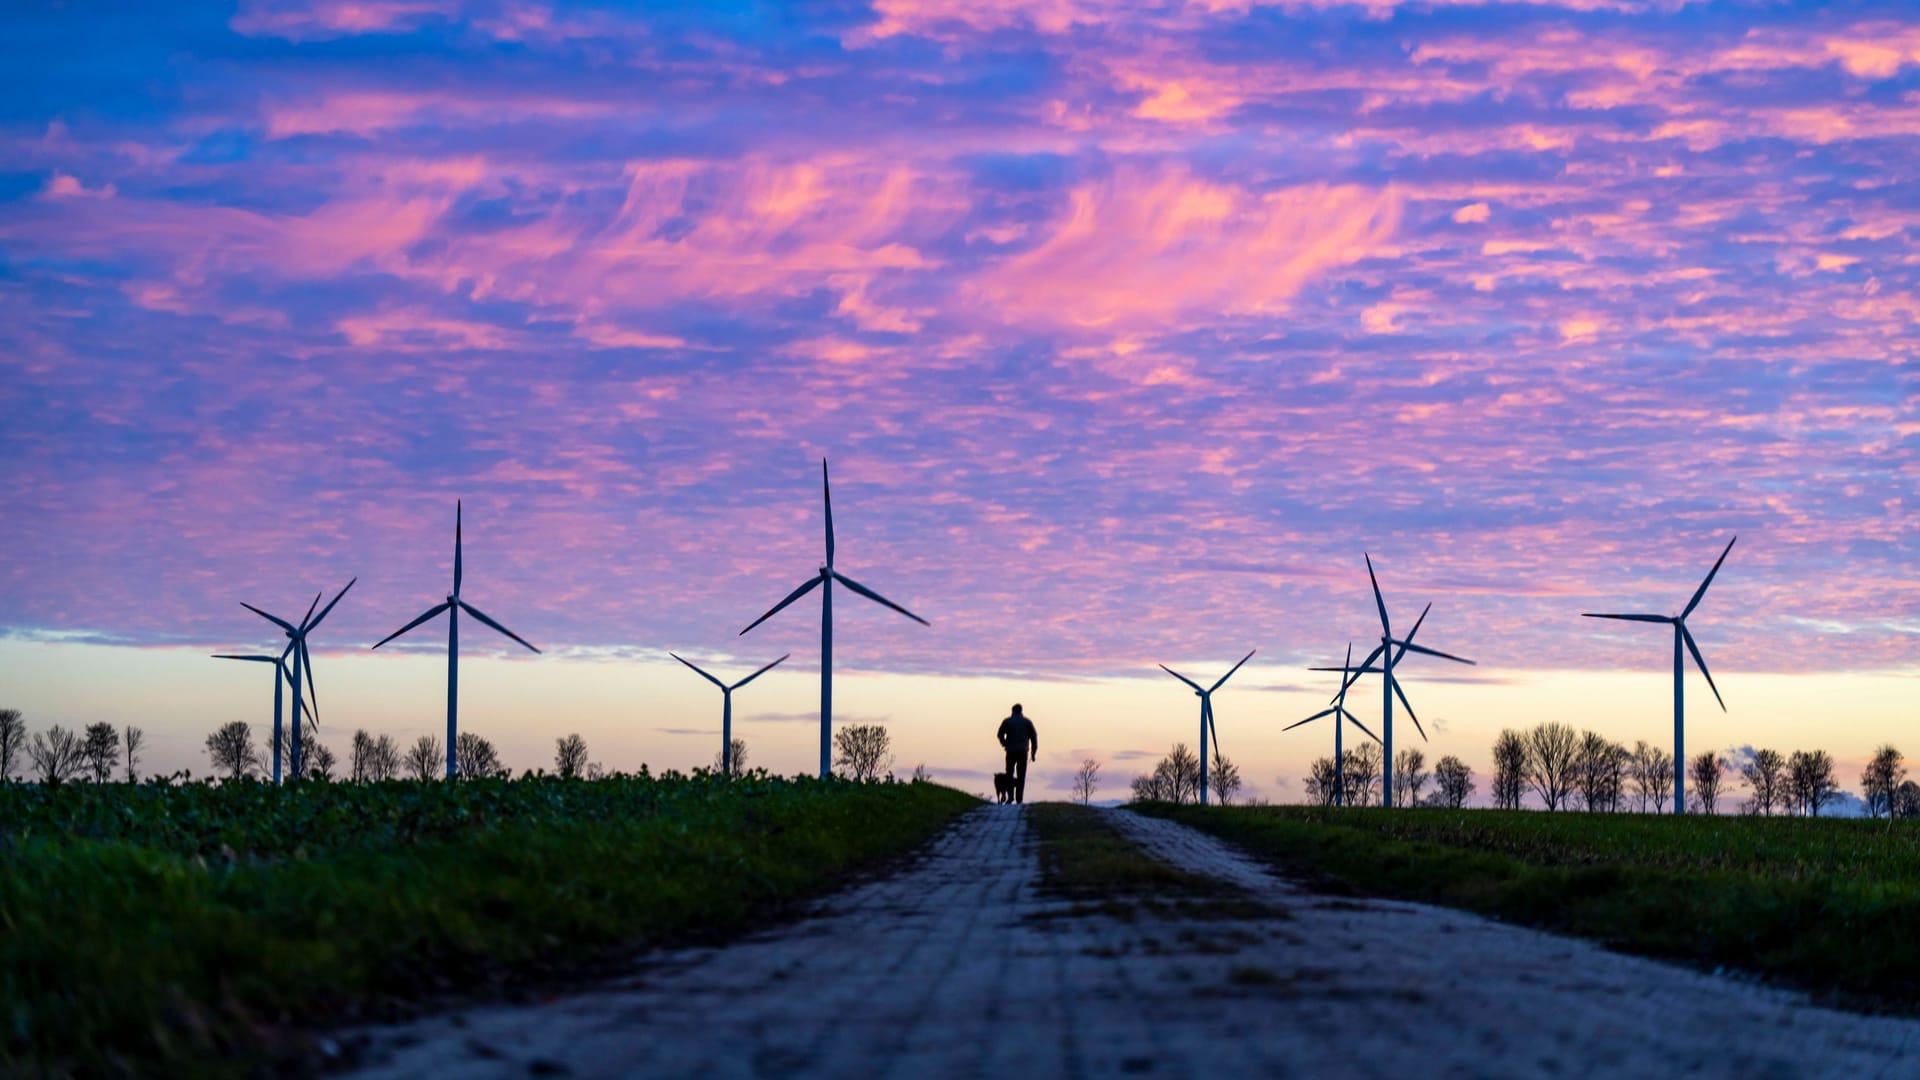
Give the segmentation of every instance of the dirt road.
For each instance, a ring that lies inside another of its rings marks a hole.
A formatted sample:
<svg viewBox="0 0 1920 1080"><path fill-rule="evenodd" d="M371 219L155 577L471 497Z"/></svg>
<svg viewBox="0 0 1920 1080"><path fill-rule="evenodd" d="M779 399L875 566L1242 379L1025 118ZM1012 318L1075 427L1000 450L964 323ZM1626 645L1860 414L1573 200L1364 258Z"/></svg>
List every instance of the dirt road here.
<svg viewBox="0 0 1920 1080"><path fill-rule="evenodd" d="M1076 913L1039 893L1039 863L1019 808L994 805L971 812L903 873L827 898L810 917L718 949L685 950L645 962L628 978L538 1005L482 1008L364 1033L363 1076L444 1076L995 1077L1464 1077L1503 1076L1904 1077L1920 1075L1920 1022L1859 1016L1812 1007L1797 996L1653 962L1439 908L1318 896L1289 884L1209 838L1173 823L1110 811L1130 836L1163 861L1243 887L1270 902L1271 915L1231 918Z"/></svg>

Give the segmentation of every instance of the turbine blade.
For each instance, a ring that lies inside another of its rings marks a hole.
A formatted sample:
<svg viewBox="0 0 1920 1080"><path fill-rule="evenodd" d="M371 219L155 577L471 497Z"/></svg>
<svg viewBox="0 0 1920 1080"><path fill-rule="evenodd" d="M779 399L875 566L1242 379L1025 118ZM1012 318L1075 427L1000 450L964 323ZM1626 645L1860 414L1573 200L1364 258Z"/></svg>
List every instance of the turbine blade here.
<svg viewBox="0 0 1920 1080"><path fill-rule="evenodd" d="M927 621L908 610L838 572L830 569L831 576L855 592L892 609L926 626L931 626Z"/></svg>
<svg viewBox="0 0 1920 1080"><path fill-rule="evenodd" d="M1366 562L1369 576L1383 628L1383 636L1390 638L1392 637L1387 611L1381 591L1378 585L1376 576L1370 560L1370 555L1366 555Z"/></svg>
<svg viewBox="0 0 1920 1080"><path fill-rule="evenodd" d="M743 635L804 595L821 584L823 577L817 576L810 579L792 592L785 598L764 614L750 624L739 633Z"/></svg>
<svg viewBox="0 0 1920 1080"><path fill-rule="evenodd" d="M1582 617L1587 617L1662 624L1670 624L1674 621L1673 617L1643 614L1618 614L1582 613Z"/></svg>
<svg viewBox="0 0 1920 1080"><path fill-rule="evenodd" d="M1737 540L1737 534L1728 544L1721 555L1679 616L1682 619L1691 614L1701 601L1709 586Z"/></svg>
<svg viewBox="0 0 1920 1080"><path fill-rule="evenodd" d="M301 636L299 647L300 655L308 686L308 695L306 700L311 702L317 724L317 688L314 681L312 660L306 644L304 635Z"/></svg>
<svg viewBox="0 0 1920 1080"><path fill-rule="evenodd" d="M371 647L377 649L386 643L402 635L446 610L451 606L449 602L442 602L428 610Z"/></svg>
<svg viewBox="0 0 1920 1080"><path fill-rule="evenodd" d="M822 462L823 488L823 501L825 512L825 537L826 563L829 568L833 566L835 554L835 538L831 508L830 487L827 460L824 456Z"/></svg>
<svg viewBox="0 0 1920 1080"><path fill-rule="evenodd" d="M290 635L296 631L293 625L280 618L242 601L242 606L281 627Z"/></svg>
<svg viewBox="0 0 1920 1080"><path fill-rule="evenodd" d="M1309 671L1340 672L1346 672L1356 676L1365 674L1380 673L1385 670L1377 666L1368 665L1355 667L1324 666L1310 667Z"/></svg>
<svg viewBox="0 0 1920 1080"><path fill-rule="evenodd" d="M1425 607L1413 626L1406 635L1404 640L1411 643L1428 614L1431 610L1432 604L1430 601Z"/></svg>
<svg viewBox="0 0 1920 1080"><path fill-rule="evenodd" d="M307 630L310 631L318 627L344 595L350 590L357 581L357 576L334 597L311 623L307 625Z"/></svg>
<svg viewBox="0 0 1920 1080"><path fill-rule="evenodd" d="M732 689L738 689L743 687L788 658L792 654L787 654L769 663L733 685Z"/></svg>
<svg viewBox="0 0 1920 1080"><path fill-rule="evenodd" d="M1219 741L1215 724L1214 715L1209 698L1203 698L1203 707L1206 721L1216 756L1220 753L1218 745Z"/></svg>
<svg viewBox="0 0 1920 1080"><path fill-rule="evenodd" d="M1477 666L1476 662L1462 657L1408 642L1401 641L1396 643L1403 650L1450 660L1466 664Z"/></svg>
<svg viewBox="0 0 1920 1080"><path fill-rule="evenodd" d="M212 654L212 658L247 661L266 662L276 662L276 658L271 656L258 655Z"/></svg>
<svg viewBox="0 0 1920 1080"><path fill-rule="evenodd" d="M1403 690L1397 678L1393 682L1393 692L1406 712L1410 720L1414 723L1424 742L1428 740L1413 708Z"/></svg>
<svg viewBox="0 0 1920 1080"><path fill-rule="evenodd" d="M700 675L724 691L728 688L718 679L684 658L670 652L669 655Z"/></svg>
<svg viewBox="0 0 1920 1080"><path fill-rule="evenodd" d="M1227 673L1209 688L1209 693L1217 689L1222 685L1242 666L1246 663L1257 650L1250 650L1248 654Z"/></svg>
<svg viewBox="0 0 1920 1080"><path fill-rule="evenodd" d="M1354 668L1350 664L1346 670L1350 673L1344 680L1340 692L1334 696L1339 697L1357 681L1361 675L1383 670L1373 667L1374 662L1381 659L1385 654L1385 645L1378 645L1371 650L1358 668Z"/></svg>
<svg viewBox="0 0 1920 1080"><path fill-rule="evenodd" d="M1289 730L1301 726L1328 715L1334 714L1340 710L1335 707L1329 707L1318 712L1304 719L1298 721L1283 728L1282 731Z"/></svg>
<svg viewBox="0 0 1920 1080"><path fill-rule="evenodd" d="M1343 708L1344 700L1350 682L1343 677L1342 685L1332 701ZM1351 660L1352 646L1350 641L1347 645L1345 665L1350 668L1352 665Z"/></svg>
<svg viewBox="0 0 1920 1080"><path fill-rule="evenodd" d="M322 592L316 592L316 596L310 606L308 611L302 619L300 625L301 629L307 627L309 621L323 594Z"/></svg>
<svg viewBox="0 0 1920 1080"><path fill-rule="evenodd" d="M459 595L463 576L462 541L462 524L463 512L462 501L457 499L456 504L456 550L454 566L454 575L453 592L455 596Z"/></svg>
<svg viewBox="0 0 1920 1080"><path fill-rule="evenodd" d="M1688 629L1681 623L1680 629L1683 639L1696 664L1708 683L1724 712L1726 707L1705 664L1701 653Z"/></svg>
<svg viewBox="0 0 1920 1080"><path fill-rule="evenodd" d="M465 611L483 623L515 641L538 655L541 651L517 635L464 600L459 600L455 602Z"/></svg>
<svg viewBox="0 0 1920 1080"><path fill-rule="evenodd" d="M1161 663L1160 668L1188 685L1198 693L1203 693L1202 689L1196 683Z"/></svg>
<svg viewBox="0 0 1920 1080"><path fill-rule="evenodd" d="M1342 712L1346 719L1357 727L1371 738L1378 744L1382 741L1373 733L1355 716L1342 708Z"/></svg>

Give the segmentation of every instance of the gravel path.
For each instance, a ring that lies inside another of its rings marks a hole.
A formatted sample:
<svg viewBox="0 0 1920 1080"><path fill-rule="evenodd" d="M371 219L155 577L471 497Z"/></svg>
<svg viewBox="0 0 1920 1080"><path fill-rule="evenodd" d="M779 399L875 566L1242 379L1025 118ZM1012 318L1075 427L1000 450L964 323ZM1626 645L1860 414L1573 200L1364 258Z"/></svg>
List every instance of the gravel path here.
<svg viewBox="0 0 1920 1080"><path fill-rule="evenodd" d="M809 918L718 949L682 950L647 959L631 977L536 1005L489 1007L361 1033L365 1076L690 1076L941 1077L1260 1076L1572 1076L1903 1077L1920 1074L1920 1023L1823 1011L1785 993L1695 973L1443 909L1316 896L1289 884L1209 838L1173 823L1112 811L1127 833L1164 861L1247 888L1274 905L1271 917L1224 919L1079 914L1037 894L1038 863L1019 808L994 805L973 811L933 844L912 869L825 900Z"/></svg>

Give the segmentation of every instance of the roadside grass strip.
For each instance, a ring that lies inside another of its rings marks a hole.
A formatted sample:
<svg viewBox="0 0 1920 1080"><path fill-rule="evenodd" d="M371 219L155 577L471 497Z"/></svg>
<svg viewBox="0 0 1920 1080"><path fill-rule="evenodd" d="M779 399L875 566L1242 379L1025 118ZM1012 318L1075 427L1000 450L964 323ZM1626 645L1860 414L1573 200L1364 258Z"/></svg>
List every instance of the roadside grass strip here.
<svg viewBox="0 0 1920 1080"><path fill-rule="evenodd" d="M1027 807L1027 821L1039 846L1043 891L1072 905L1062 911L1045 913L1044 918L1094 914L1129 920L1142 913L1172 918L1211 920L1271 917L1279 913L1230 883L1183 871L1153 857L1121 832L1101 811L1065 803L1038 803Z"/></svg>
<svg viewBox="0 0 1920 1080"><path fill-rule="evenodd" d="M1325 891L1375 895L1451 906L1542 929L1594 939L1612 948L1778 981L1810 991L1825 1003L1872 1011L1920 1012L1920 832L1906 823L1868 820L1636 815L1428 809L1232 808L1142 804L1133 809L1200 829L1277 864Z"/></svg>
<svg viewBox="0 0 1920 1080"><path fill-rule="evenodd" d="M507 996L519 987L577 979L652 946L721 938L761 925L858 871L912 851L979 800L940 785L774 779L762 773L731 781L704 773L581 780L547 778L360 785L64 785L53 789L0 784L0 1074L234 1075L306 1067L313 1061L311 1033L325 1026L401 1017L424 1003Z"/></svg>

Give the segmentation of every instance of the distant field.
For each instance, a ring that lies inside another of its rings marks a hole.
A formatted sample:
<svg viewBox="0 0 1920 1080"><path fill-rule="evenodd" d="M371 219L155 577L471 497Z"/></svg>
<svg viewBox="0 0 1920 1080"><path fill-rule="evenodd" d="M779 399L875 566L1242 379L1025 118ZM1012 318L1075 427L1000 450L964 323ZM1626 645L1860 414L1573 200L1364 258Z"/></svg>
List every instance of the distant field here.
<svg viewBox="0 0 1920 1080"><path fill-rule="evenodd" d="M711 777L485 780L455 783L307 784L282 789L253 785L0 785L0 1073L193 1073L258 1069L262 1046L299 1053L298 1041L274 1038L285 1029L381 1016L420 998L480 993L531 977L574 974L636 947L740 929L862 867L908 851L978 800L943 786L779 780L760 775L730 782Z"/></svg>
<svg viewBox="0 0 1920 1080"><path fill-rule="evenodd" d="M1424 809L1209 808L1148 805L1135 808L1200 828L1338 889L1460 907L1528 925L1600 940L1619 949L1769 976L1847 1005L1920 1009L1920 831L1912 823L1859 820L1627 815Z"/></svg>

